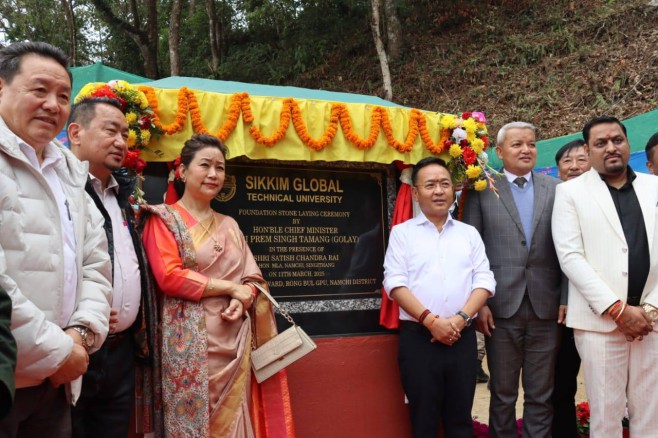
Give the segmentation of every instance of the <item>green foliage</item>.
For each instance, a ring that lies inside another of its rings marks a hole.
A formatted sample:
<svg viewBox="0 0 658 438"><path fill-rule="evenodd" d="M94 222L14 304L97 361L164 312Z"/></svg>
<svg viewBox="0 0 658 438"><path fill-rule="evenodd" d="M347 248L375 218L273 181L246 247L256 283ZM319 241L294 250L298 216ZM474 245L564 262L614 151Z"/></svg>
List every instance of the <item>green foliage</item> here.
<svg viewBox="0 0 658 438"><path fill-rule="evenodd" d="M65 17L59 1L55 0L2 0L0 4L0 28L5 32L7 42L13 42L25 40L45 41L55 45L68 52L70 51L70 43L65 24ZM39 11L50 11L45 13Z"/></svg>
<svg viewBox="0 0 658 438"><path fill-rule="evenodd" d="M239 12L245 16L244 26L228 35L228 51L219 70L219 75L222 79L273 84L282 83L323 64L331 53L347 43L346 36L352 36L356 29L362 29L367 23L369 4L367 0L334 0L298 1L289 0L280 2L268 1L250 1L238 2L244 9Z"/></svg>

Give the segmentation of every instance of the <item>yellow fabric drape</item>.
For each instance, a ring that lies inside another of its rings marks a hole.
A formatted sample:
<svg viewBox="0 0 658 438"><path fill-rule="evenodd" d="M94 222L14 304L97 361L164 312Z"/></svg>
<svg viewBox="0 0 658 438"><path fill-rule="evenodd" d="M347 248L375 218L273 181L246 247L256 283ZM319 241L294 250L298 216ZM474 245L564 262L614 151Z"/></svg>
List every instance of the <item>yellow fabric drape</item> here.
<svg viewBox="0 0 658 438"><path fill-rule="evenodd" d="M197 100L201 124L210 134L217 135L230 116L232 99L243 99L241 105L234 105L234 113L239 106L240 113L235 126L226 139L230 152L230 157L246 156L252 159L273 159L291 161L343 161L389 163L398 160L411 165L426 156L433 155L428 146L428 141L436 148L441 146L439 127L440 114L399 107L380 107L368 104L348 104L318 100L294 99L304 126L313 139L319 140L330 126L332 108L340 110L337 105L345 108L343 115L348 114L353 132L364 140L368 138L373 120L385 112L390 123L392 137L402 145L406 142L410 129L416 129L423 124L426 129L424 142L421 128L408 152L399 152L387 137L382 123L374 144L370 149L360 149L347 138L343 123L339 121L332 141L321 151L314 150L301 139L294 125L294 117L290 118L289 125L282 139L271 146L258 143L250 131L255 126L265 138L271 136L279 129L283 111L293 107L282 98L225 94L183 89L156 89L148 87L139 87L157 100L155 112L163 126L171 125L176 119L180 101L189 101L181 91ZM144 150L141 157L147 161L173 161L179 154L184 142L200 129L195 130L190 108L181 108L184 113L184 125L179 132L164 134L149 145L150 150ZM253 120L245 120L245 103L250 110ZM445 151L440 156L449 157Z"/></svg>

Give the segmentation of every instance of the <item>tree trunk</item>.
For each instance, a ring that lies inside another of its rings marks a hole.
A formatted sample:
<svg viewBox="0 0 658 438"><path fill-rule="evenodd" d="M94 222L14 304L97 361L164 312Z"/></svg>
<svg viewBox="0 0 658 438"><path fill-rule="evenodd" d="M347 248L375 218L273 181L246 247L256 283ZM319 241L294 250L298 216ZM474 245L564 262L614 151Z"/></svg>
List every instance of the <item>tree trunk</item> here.
<svg viewBox="0 0 658 438"><path fill-rule="evenodd" d="M188 18L192 18L195 12L196 5L196 1L195 0L191 0L189 4L188 17Z"/></svg>
<svg viewBox="0 0 658 438"><path fill-rule="evenodd" d="M402 31L395 4L395 0L384 0L385 19L386 27L385 25L387 36L387 50L390 61L398 61L400 58L402 50L403 38Z"/></svg>
<svg viewBox="0 0 658 438"><path fill-rule="evenodd" d="M207 0L206 6L209 22L209 37L211 52L211 60L209 64L209 67L213 76L215 76L220 65L221 33L220 24L216 14L214 0Z"/></svg>
<svg viewBox="0 0 658 438"><path fill-rule="evenodd" d="M158 49L158 35L159 37L158 27L157 0L148 0L148 20L147 24L148 28L148 38L147 40L149 51L148 59L145 58L145 71L149 78L158 79L158 63L157 59Z"/></svg>
<svg viewBox="0 0 658 438"><path fill-rule="evenodd" d="M181 0L173 0L170 17L169 32L169 46L170 68L170 76L180 76L180 59L179 54L180 32L181 2Z"/></svg>
<svg viewBox="0 0 658 438"><path fill-rule="evenodd" d="M63 9L69 34L70 49L69 50L70 65L74 67L77 63L77 30L75 24L75 20L74 13L71 2L68 0L61 0L61 4Z"/></svg>
<svg viewBox="0 0 658 438"><path fill-rule="evenodd" d="M380 27L380 18L381 0L371 0L372 10L372 19L371 28L373 35L375 46L378 56L382 73L383 86L384 90L384 98L391 101L393 96L392 89L391 78L387 56L381 36Z"/></svg>
<svg viewBox="0 0 658 438"><path fill-rule="evenodd" d="M145 75L152 79L158 78L158 64L157 60L158 36L157 7L157 0L146 0L147 10L147 23L142 23L140 18L135 0L130 1L131 5L132 24L116 15L113 8L105 2L107 0L91 0L92 4L96 7L102 18L107 24L120 30L134 40L138 47L142 56Z"/></svg>

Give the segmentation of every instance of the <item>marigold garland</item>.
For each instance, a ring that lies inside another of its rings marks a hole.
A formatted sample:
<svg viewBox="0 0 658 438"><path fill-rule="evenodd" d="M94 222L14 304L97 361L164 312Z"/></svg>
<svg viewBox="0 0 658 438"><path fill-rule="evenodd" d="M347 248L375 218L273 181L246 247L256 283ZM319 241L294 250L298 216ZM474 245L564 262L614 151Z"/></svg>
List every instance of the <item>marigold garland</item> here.
<svg viewBox="0 0 658 438"><path fill-rule="evenodd" d="M425 116L419 111L415 109L411 111L416 111L417 122L422 141L426 147L433 155L438 155L443 152L444 148L444 142L448 139L449 135L449 130L441 130L441 135L437 143L434 143L432 140L428 130Z"/></svg>
<svg viewBox="0 0 658 438"><path fill-rule="evenodd" d="M208 130L203 123L199 106L198 101L196 97L192 91L188 89L187 95L187 99L189 111L191 118L194 132L201 134L209 134Z"/></svg>
<svg viewBox="0 0 658 438"><path fill-rule="evenodd" d="M256 126L252 126L249 131L252 136L257 143L262 144L266 146L271 147L283 139L289 127L291 118L291 108L293 99L289 98L283 99L283 104L280 115L279 128L269 137L264 136L261 130Z"/></svg>
<svg viewBox="0 0 658 438"><path fill-rule="evenodd" d="M145 86L141 86L137 88L144 93L150 106L152 108L154 115L153 121L155 126L161 129L166 135L172 135L183 130L186 120L188 110L187 95L188 90L185 86L181 88L178 93L178 103L176 117L172 123L167 125L163 125L159 116L158 101L153 88Z"/></svg>
<svg viewBox="0 0 658 438"><path fill-rule="evenodd" d="M251 105L248 93L244 92L243 94L242 92L241 107L244 122L248 123L252 123L254 121L254 117L251 109Z"/></svg>
<svg viewBox="0 0 658 438"><path fill-rule="evenodd" d="M401 153L411 152L415 140L419 133L418 124L418 116L417 114L418 110L414 109L411 110L411 114L409 122L409 131L406 139L404 143L397 141L394 136L393 131L389 117L387 112L382 108L380 109L382 120L382 127L388 142L392 146Z"/></svg>
<svg viewBox="0 0 658 438"><path fill-rule="evenodd" d="M345 104L332 103L328 126L319 138L312 137L305 123L298 103L292 98L283 99L278 128L270 136L266 136L259 127L252 125L249 130L251 136L258 143L270 147L274 146L285 137L291 121L300 140L313 150L320 151L327 147L334 140L339 124L346 139L360 150L372 149L377 141L380 131L383 130L387 143L401 153L411 152L418 135L428 151L435 155L441 154L452 145L451 138L452 130L462 121L453 115L445 114L440 115L438 127L439 133L438 140L434 142L427 126L427 118L420 110L411 109L409 119L409 129L404 142L397 140L394 135L389 113L385 108L378 106L372 107L370 118L370 128L366 137L361 137L354 129L349 110ZM157 97L153 88L144 86L138 88L145 94L149 104L155 113L154 124L166 134L170 135L183 131L189 111L193 130L197 133L210 133L203 122L197 98L193 91L183 87L178 92L178 106L175 119L171 124L163 124L159 116ZM241 113L244 122L251 124L254 120L249 93L236 93L231 96L228 114L225 121L215 134L219 139L226 140L235 129ZM487 145L487 138L483 136L484 144L478 143L475 150ZM469 133L473 131L473 124L470 120L467 126ZM482 132L483 123L477 123L477 128Z"/></svg>
<svg viewBox="0 0 658 438"><path fill-rule="evenodd" d="M243 103L246 97L248 99L247 93L237 93L233 95L232 94L228 117L222 126L215 135L223 141L225 141L234 129L236 128L239 117L243 107Z"/></svg>
<svg viewBox="0 0 658 438"><path fill-rule="evenodd" d="M341 112L340 117L340 121L343 132L346 138L359 149L363 150L372 148L377 140L381 125L381 115L378 107L373 108L371 116L371 124L368 137L364 138L355 133L353 129L350 115L345 106Z"/></svg>
<svg viewBox="0 0 658 438"><path fill-rule="evenodd" d="M308 131L304 123L299 105L293 100L291 105L292 113L293 125L300 139L308 146L317 151L321 151L332 142L337 132L341 113L343 109L339 104L332 104L329 125L323 134L317 140L312 137Z"/></svg>

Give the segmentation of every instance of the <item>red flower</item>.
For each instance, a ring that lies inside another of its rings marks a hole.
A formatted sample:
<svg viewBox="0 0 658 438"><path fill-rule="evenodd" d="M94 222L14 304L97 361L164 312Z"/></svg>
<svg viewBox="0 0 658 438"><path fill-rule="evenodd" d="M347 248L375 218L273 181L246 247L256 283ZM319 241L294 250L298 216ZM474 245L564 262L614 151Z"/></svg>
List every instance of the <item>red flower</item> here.
<svg viewBox="0 0 658 438"><path fill-rule="evenodd" d="M474 151L469 147L465 147L462 152L462 156L464 160L464 161L467 166L475 164L477 157Z"/></svg>
<svg viewBox="0 0 658 438"><path fill-rule="evenodd" d="M577 428L580 434L584 436L589 435L590 409L588 402L585 401L580 403L576 406Z"/></svg>
<svg viewBox="0 0 658 438"><path fill-rule="evenodd" d="M479 138L483 141L484 145L485 150L488 147L489 143L488 136L484 135Z"/></svg>
<svg viewBox="0 0 658 438"><path fill-rule="evenodd" d="M117 96L117 99L120 104L122 112L126 113L125 112L127 107L127 101L123 98L119 96Z"/></svg>
<svg viewBox="0 0 658 438"><path fill-rule="evenodd" d="M489 434L489 429L488 425L479 422L475 420L473 420L473 427L474 437L477 438L488 438Z"/></svg>
<svg viewBox="0 0 658 438"><path fill-rule="evenodd" d="M151 123L152 125L151 118L148 116L144 116L139 119L138 124L139 128L143 130L147 130L151 128Z"/></svg>
<svg viewBox="0 0 658 438"><path fill-rule="evenodd" d="M134 169L138 173L142 172L146 166L146 162L140 158L140 152L136 150L129 150L124 160L123 165L124 166L129 169Z"/></svg>
<svg viewBox="0 0 658 438"><path fill-rule="evenodd" d="M91 95L93 97L99 98L103 98L103 97L111 99L118 100L120 99L108 85L103 85L95 90Z"/></svg>
<svg viewBox="0 0 658 438"><path fill-rule="evenodd" d="M462 139L459 144L461 145L459 146L465 147L469 145L469 144L468 140L464 139Z"/></svg>
<svg viewBox="0 0 658 438"><path fill-rule="evenodd" d="M451 140L445 140L444 143L444 148L445 148L449 149L453 143Z"/></svg>
<svg viewBox="0 0 658 438"><path fill-rule="evenodd" d="M174 161L172 167L174 171L174 178L176 179L180 179L180 170L181 158L179 155Z"/></svg>
<svg viewBox="0 0 658 438"><path fill-rule="evenodd" d="M135 171L140 174L141 174L147 165L146 161L145 161L140 158L138 158L135 167Z"/></svg>
<svg viewBox="0 0 658 438"><path fill-rule="evenodd" d="M472 116L472 113L470 112L463 112L461 116L462 121L463 120L466 120Z"/></svg>

